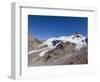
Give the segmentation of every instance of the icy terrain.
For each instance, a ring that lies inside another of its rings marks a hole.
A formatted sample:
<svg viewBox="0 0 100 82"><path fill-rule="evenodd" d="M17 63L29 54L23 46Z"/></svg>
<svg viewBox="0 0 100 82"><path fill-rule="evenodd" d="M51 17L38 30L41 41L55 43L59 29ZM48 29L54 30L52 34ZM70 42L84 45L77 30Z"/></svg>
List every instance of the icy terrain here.
<svg viewBox="0 0 100 82"><path fill-rule="evenodd" d="M41 57L41 56L44 56L46 52L48 52L49 50L51 50L51 49L55 49L57 45L58 46L62 42L66 43L66 42L70 42L76 44L76 50L78 50L84 46L86 46L86 41L85 41L86 40L86 37L82 35L80 33L75 33L75 34L69 36L52 37L52 38L50 38L47 40L46 41L39 45L39 47L40 49L37 49L37 50L32 50L32 51L29 51L29 55L33 53L40 52L39 55ZM44 46L46 45L47 47L43 47ZM42 48L41 48L42 47Z"/></svg>

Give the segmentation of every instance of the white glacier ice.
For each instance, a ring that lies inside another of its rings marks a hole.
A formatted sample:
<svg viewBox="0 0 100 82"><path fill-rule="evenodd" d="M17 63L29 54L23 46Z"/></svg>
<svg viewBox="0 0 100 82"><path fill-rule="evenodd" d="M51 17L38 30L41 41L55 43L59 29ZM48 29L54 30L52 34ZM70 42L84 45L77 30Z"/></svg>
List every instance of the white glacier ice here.
<svg viewBox="0 0 100 82"><path fill-rule="evenodd" d="M78 50L82 47L84 46L82 45L86 45L85 39L86 37L82 35L78 34L78 38L76 35L66 36L56 37L50 38L38 46L41 47L47 45L47 47L37 50L30 51L29 54L30 54L41 51L39 55L40 57L45 55L45 53L51 49L56 48L57 45L61 43L60 42L55 45L54 46L52 42L55 40L60 40L64 42L70 41L69 42L77 44L76 45L76 49L78 49Z"/></svg>

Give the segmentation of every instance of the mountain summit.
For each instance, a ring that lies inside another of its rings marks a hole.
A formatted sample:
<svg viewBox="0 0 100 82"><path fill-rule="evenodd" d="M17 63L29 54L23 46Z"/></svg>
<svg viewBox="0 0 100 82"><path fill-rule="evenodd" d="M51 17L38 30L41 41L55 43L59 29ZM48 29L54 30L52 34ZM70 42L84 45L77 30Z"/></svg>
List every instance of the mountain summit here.
<svg viewBox="0 0 100 82"><path fill-rule="evenodd" d="M76 49L80 49L83 45L86 45L86 37L77 32L72 35L70 36L63 36L50 38L43 43L38 46L41 47L45 45L47 45L49 47L53 47L61 42L61 41L65 43L66 42L70 42L76 44Z"/></svg>
<svg viewBox="0 0 100 82"><path fill-rule="evenodd" d="M40 42L42 41L39 41L38 47L36 50L35 48L32 50L31 51L29 50L28 56L29 56L28 60L29 62L29 66L38 65L57 65L72 64L86 64L87 62L87 38L79 33L77 32L76 31L73 35L67 36L54 37L50 38L45 41L41 43ZM35 41L37 42L36 39L35 37ZM35 45L34 42L33 45Z"/></svg>

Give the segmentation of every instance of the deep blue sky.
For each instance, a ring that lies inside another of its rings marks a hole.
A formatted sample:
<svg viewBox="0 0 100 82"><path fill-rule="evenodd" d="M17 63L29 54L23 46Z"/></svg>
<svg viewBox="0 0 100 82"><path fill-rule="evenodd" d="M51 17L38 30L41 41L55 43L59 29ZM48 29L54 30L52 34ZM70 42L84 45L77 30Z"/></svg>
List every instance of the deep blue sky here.
<svg viewBox="0 0 100 82"><path fill-rule="evenodd" d="M28 33L32 33L31 34L39 39L45 40L51 37L55 37L62 36L71 35L75 32L80 32L82 35L87 36L87 30L88 22L88 18L84 17L72 17L56 16L47 16L33 15L29 15L28 18Z"/></svg>

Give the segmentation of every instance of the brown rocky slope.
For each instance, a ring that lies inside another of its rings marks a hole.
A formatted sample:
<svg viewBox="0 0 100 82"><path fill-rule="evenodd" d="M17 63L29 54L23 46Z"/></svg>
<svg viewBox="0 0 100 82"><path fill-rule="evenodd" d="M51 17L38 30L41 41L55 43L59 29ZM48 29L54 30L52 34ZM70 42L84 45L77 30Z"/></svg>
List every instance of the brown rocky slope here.
<svg viewBox="0 0 100 82"><path fill-rule="evenodd" d="M28 65L31 66L38 66L53 65L65 65L80 64L87 64L88 62L88 54L87 47L83 47L79 50L76 50L75 47L76 45L74 43L68 42L64 43L62 42L54 49L52 49L45 53L45 55L41 57L38 55L40 52L33 53L30 55L28 55ZM37 46L34 44L33 44L33 45Z"/></svg>

